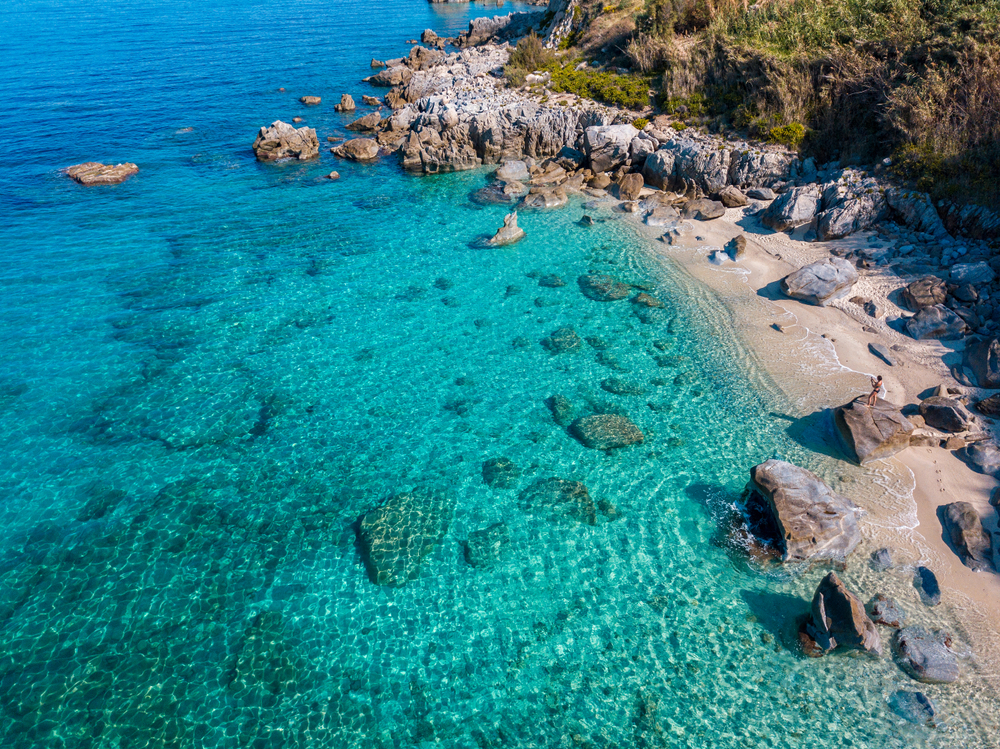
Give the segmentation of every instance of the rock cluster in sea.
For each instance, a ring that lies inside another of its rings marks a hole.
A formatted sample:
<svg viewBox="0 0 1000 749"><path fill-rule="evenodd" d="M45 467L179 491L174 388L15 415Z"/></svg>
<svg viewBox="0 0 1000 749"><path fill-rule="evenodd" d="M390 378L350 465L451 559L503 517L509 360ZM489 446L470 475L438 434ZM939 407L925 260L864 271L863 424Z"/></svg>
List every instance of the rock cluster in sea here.
<svg viewBox="0 0 1000 749"><path fill-rule="evenodd" d="M261 127L257 137L253 144L253 149L259 161L274 161L293 158L300 160L305 160L317 157L319 153L319 144L316 132L313 128L305 127L296 129L292 125L279 120L274 122L270 127Z"/></svg>
<svg viewBox="0 0 1000 749"><path fill-rule="evenodd" d="M135 163L122 163L115 165L108 165L97 162L87 162L68 167L65 171L73 180L84 186L107 185L116 185L140 171Z"/></svg>

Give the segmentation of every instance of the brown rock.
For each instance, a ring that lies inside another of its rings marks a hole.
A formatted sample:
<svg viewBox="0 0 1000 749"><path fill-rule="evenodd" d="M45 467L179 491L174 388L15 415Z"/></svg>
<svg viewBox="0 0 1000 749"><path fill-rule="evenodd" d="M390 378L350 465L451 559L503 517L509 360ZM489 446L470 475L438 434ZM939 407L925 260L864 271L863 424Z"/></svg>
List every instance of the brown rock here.
<svg viewBox="0 0 1000 749"><path fill-rule="evenodd" d="M637 199L644 184L642 175L637 173L630 173L623 178L620 184L619 190L619 194L622 200L633 201Z"/></svg>
<svg viewBox="0 0 1000 749"><path fill-rule="evenodd" d="M594 189L605 189L611 185L611 178L605 173L599 173L592 178L588 183L588 186Z"/></svg>
<svg viewBox="0 0 1000 749"><path fill-rule="evenodd" d="M874 624L868 616L860 599L848 589L834 572L830 572L821 582L813 598L811 617L802 629L823 651L828 652L838 648L859 649L875 655L882 655L881 638Z"/></svg>
<svg viewBox="0 0 1000 749"><path fill-rule="evenodd" d="M737 187L731 185L724 188L718 193L717 198L726 208L741 207L747 205L748 201L746 197Z"/></svg>
<svg viewBox="0 0 1000 749"><path fill-rule="evenodd" d="M297 116L293 118L293 123L299 123L303 121L303 118Z"/></svg>
<svg viewBox="0 0 1000 749"><path fill-rule="evenodd" d="M137 165L133 163L123 163L115 165L107 165L97 162L87 162L68 167L65 171L71 178L80 184L85 186L112 185L118 184L139 171Z"/></svg>
<svg viewBox="0 0 1000 749"><path fill-rule="evenodd" d="M299 99L302 104L310 106L316 105L320 104L322 100L321 97L315 96L304 96Z"/></svg>
<svg viewBox="0 0 1000 749"><path fill-rule="evenodd" d="M942 279L932 276L928 276L911 283L903 290L902 295L909 308L915 312L926 307L930 307L944 303L947 296L947 285Z"/></svg>
<svg viewBox="0 0 1000 749"><path fill-rule="evenodd" d="M332 171L327 175L329 180L336 180L340 178L340 174L336 171Z"/></svg>
<svg viewBox="0 0 1000 749"><path fill-rule="evenodd" d="M371 139L365 138L357 138L345 142L339 146L331 149L331 153L342 158L362 162L371 161L377 158L379 151L379 147L377 142Z"/></svg>
<svg viewBox="0 0 1000 749"><path fill-rule="evenodd" d="M334 106L335 111L342 112L347 112L354 111L356 107L354 100L349 94L343 94L339 103Z"/></svg>
<svg viewBox="0 0 1000 749"><path fill-rule="evenodd" d="M346 129L354 131L375 131L379 126L382 119L378 112L372 112L352 122L346 126Z"/></svg>
<svg viewBox="0 0 1000 749"><path fill-rule="evenodd" d="M872 461L896 454L909 446L913 426L894 405L878 398L873 407L867 406L867 395L863 395L835 410L835 423L850 455L862 465Z"/></svg>
<svg viewBox="0 0 1000 749"><path fill-rule="evenodd" d="M380 106L382 102L377 98L372 96L366 95L362 95L362 100L364 104L372 106Z"/></svg>

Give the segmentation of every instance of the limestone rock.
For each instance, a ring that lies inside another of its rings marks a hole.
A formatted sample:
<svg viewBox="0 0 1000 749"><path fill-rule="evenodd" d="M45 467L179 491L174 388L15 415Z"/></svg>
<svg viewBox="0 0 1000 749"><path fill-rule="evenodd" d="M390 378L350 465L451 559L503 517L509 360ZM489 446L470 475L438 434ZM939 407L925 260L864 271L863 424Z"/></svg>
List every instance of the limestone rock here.
<svg viewBox="0 0 1000 749"><path fill-rule="evenodd" d="M320 104L322 100L321 97L315 96L303 96L298 100L303 104L308 106L312 106Z"/></svg>
<svg viewBox="0 0 1000 749"><path fill-rule="evenodd" d="M917 312L924 308L944 304L947 297L947 285L943 280L934 276L928 276L911 283L902 291L903 298L910 310Z"/></svg>
<svg viewBox="0 0 1000 749"><path fill-rule="evenodd" d="M489 487L497 489L505 489L513 487L517 482L520 476L520 470L513 461L505 457L498 457L485 460L482 469L483 480Z"/></svg>
<svg viewBox="0 0 1000 749"><path fill-rule="evenodd" d="M944 505L942 521L945 533L958 552L964 565L976 571L992 569L992 552L990 536L985 530L977 512L970 502L961 501Z"/></svg>
<svg viewBox="0 0 1000 749"><path fill-rule="evenodd" d="M816 214L819 205L820 193L814 185L794 188L776 198L761 215L761 222L776 231L784 231L810 222Z"/></svg>
<svg viewBox="0 0 1000 749"><path fill-rule="evenodd" d="M877 594L870 602L868 607L869 615L873 622L894 628L901 628L905 622L906 617L893 600L882 594Z"/></svg>
<svg viewBox="0 0 1000 749"><path fill-rule="evenodd" d="M588 448L605 450L624 447L643 442L643 434L629 418L623 416L607 414L599 414L578 418L570 426L571 431L578 440Z"/></svg>
<svg viewBox="0 0 1000 749"><path fill-rule="evenodd" d="M595 173L608 171L612 170L625 163L629 158L629 149L632 139L638 135L638 130L631 125L610 125L589 127L584 130L584 150L590 162L590 167Z"/></svg>
<svg viewBox="0 0 1000 749"><path fill-rule="evenodd" d="M452 502L441 492L422 488L392 496L380 506L364 514L358 524L358 540L362 558L373 583L390 586L401 586L417 577L424 558L440 543L448 529L453 513Z"/></svg>
<svg viewBox="0 0 1000 749"><path fill-rule="evenodd" d="M412 71L406 66L399 65L385 69L374 75L364 79L364 81L374 86L389 87L404 85L408 84L412 78Z"/></svg>
<svg viewBox="0 0 1000 749"><path fill-rule="evenodd" d="M595 526L597 519L597 509L584 483L558 478L538 479L519 494L519 505L524 511L534 514L544 516L551 520L566 519Z"/></svg>
<svg viewBox="0 0 1000 749"><path fill-rule="evenodd" d="M252 146L258 161L273 161L289 158L304 160L317 157L319 153L319 143L315 129L307 127L296 129L290 124L280 121L276 121L269 127L261 127L257 137Z"/></svg>
<svg viewBox="0 0 1000 749"><path fill-rule="evenodd" d="M720 202L702 198L689 201L684 207L683 217L687 219L693 219L705 221L721 217L725 215L725 206Z"/></svg>
<svg viewBox="0 0 1000 749"><path fill-rule="evenodd" d="M814 305L825 306L831 301L842 297L849 293L858 278L856 270L849 261L838 257L831 257L810 264L786 276L781 283L782 290L789 296Z"/></svg>
<svg viewBox="0 0 1000 749"><path fill-rule="evenodd" d="M984 339L977 339L969 342L966 347L964 357L966 365L974 375L977 385L982 388L1000 388L1000 338L992 337Z"/></svg>
<svg viewBox="0 0 1000 749"><path fill-rule="evenodd" d="M924 683L952 683L958 680L960 674L956 656L946 647L943 636L940 632L932 633L922 626L913 626L898 630L894 637L895 655L897 664L913 678Z"/></svg>
<svg viewBox="0 0 1000 749"><path fill-rule="evenodd" d="M542 345L553 354L576 352L580 350L582 344L582 340L572 327L563 327L554 331L546 338L542 340Z"/></svg>
<svg viewBox="0 0 1000 749"><path fill-rule="evenodd" d="M354 101L350 94L343 94L339 103L334 106L335 111L342 112L348 112L355 111L356 106ZM375 100L377 105L377 100Z"/></svg>
<svg viewBox="0 0 1000 749"><path fill-rule="evenodd" d="M761 540L774 544L780 550L782 561L796 562L826 559L844 562L861 540L858 524L859 509L848 499L834 492L812 472L783 461L772 459L752 468L744 499L751 521L751 528Z"/></svg>
<svg viewBox="0 0 1000 749"><path fill-rule="evenodd" d="M637 173L630 173L622 179L619 190L619 194L622 200L636 200L644 184L642 175Z"/></svg>
<svg viewBox="0 0 1000 749"><path fill-rule="evenodd" d="M379 145L375 140L364 138L359 138L346 141L342 144L330 150L337 156L355 161L363 162L375 160L378 156L379 152Z"/></svg>
<svg viewBox="0 0 1000 749"><path fill-rule="evenodd" d="M497 246L503 246L512 244L524 238L526 234L517 224L517 213L516 211L505 216L503 225L489 241L490 244Z"/></svg>
<svg viewBox="0 0 1000 749"><path fill-rule="evenodd" d="M951 239L928 194L903 189L891 188L885 191L885 197L890 210L894 217L911 229L932 235L938 240Z"/></svg>
<svg viewBox="0 0 1000 749"><path fill-rule="evenodd" d="M658 205L646 214L644 221L647 225L657 227L673 227L680 219L680 214L675 207L665 205Z"/></svg>
<svg viewBox="0 0 1000 749"><path fill-rule="evenodd" d="M850 455L861 465L896 454L909 446L910 436L914 427L894 405L877 398L876 405L869 407L867 403L867 396L863 395L835 410L835 423Z"/></svg>
<svg viewBox="0 0 1000 749"><path fill-rule="evenodd" d="M86 186L111 185L118 184L139 171L135 163L122 163L115 165L107 165L97 162L87 162L68 167L65 171L67 175L80 184Z"/></svg>
<svg viewBox="0 0 1000 749"><path fill-rule="evenodd" d="M524 160L507 160L497 170L494 175L496 179L509 182L514 181L527 181L531 178Z"/></svg>
<svg viewBox="0 0 1000 749"><path fill-rule="evenodd" d="M354 131L365 131L370 132L376 130L379 126L382 120L378 112L372 112L346 125L346 129Z"/></svg>
<svg viewBox="0 0 1000 749"><path fill-rule="evenodd" d="M509 545L510 535L507 525L501 521L484 528L471 532L463 545L464 557L466 561L471 567L483 569L493 567L500 559L505 549Z"/></svg>
<svg viewBox="0 0 1000 749"><path fill-rule="evenodd" d="M954 340L961 338L968 329L966 322L954 312L943 305L937 305L923 308L915 315L907 320L905 327L908 334L917 340L930 339Z"/></svg>
<svg viewBox="0 0 1000 749"><path fill-rule="evenodd" d="M972 415L965 406L956 400L940 396L933 396L922 401L919 407L919 412L928 426L945 432L954 433L966 431L972 426Z"/></svg>
<svg viewBox="0 0 1000 749"><path fill-rule="evenodd" d="M595 301L607 302L625 299L631 293L631 287L618 281L611 276L596 274L590 274L578 277L578 284L584 295Z"/></svg>
<svg viewBox="0 0 1000 749"><path fill-rule="evenodd" d="M874 655L882 655L881 637L873 622L868 618L861 600L843 584L835 572L830 572L820 583L813 598L810 619L805 623L804 631L825 653L840 648L859 649Z"/></svg>

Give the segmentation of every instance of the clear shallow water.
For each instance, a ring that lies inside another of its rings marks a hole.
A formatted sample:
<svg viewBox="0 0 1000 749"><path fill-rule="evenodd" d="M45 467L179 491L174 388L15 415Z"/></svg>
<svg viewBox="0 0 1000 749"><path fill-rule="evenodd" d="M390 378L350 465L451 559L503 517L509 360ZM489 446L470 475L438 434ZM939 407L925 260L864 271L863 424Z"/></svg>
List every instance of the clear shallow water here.
<svg viewBox="0 0 1000 749"><path fill-rule="evenodd" d="M499 226L505 209L470 203L482 173L423 179L402 174L392 159L367 167L332 160L272 166L257 165L249 148L258 126L300 114L324 139L350 121L331 109L344 90L360 99L369 58L399 56L424 27L454 34L483 6L438 8L413 0L377 6L342 3L17 4L0 10L7 36L0 94L17 117L3 121L9 141L21 127L45 134L45 147L0 165L1 245L0 465L0 742L5 746L471 746L994 746L997 734L987 686L971 668L962 686L926 688L950 716L938 731L901 725L885 698L910 682L891 662L839 656L814 662L794 655L794 622L825 570L783 576L754 570L720 543L726 508L742 490L748 467L775 454L834 475L855 475L802 445L772 413L789 411L734 341L734 323L710 293L661 261L612 213L590 230L576 225L583 208L520 216L529 238L511 249L476 250L474 240ZM425 486L441 488L454 512L448 532L405 588L378 587L369 582L355 544L354 522L392 493ZM583 448L554 422L543 400L558 392L580 409L627 412L648 436L644 445L608 455ZM550 475L585 482L593 498L614 504L618 518L589 526L527 513L518 491ZM668 307L650 324L639 321L628 302L601 305L580 295L574 279L592 269L647 285ZM80 188L57 169L90 159L137 162L141 174L114 189ZM503 521L511 541L491 569L470 568L461 547L469 533ZM905 573L876 581L858 555L846 576L866 599L880 588L896 589L913 617L941 624L912 601ZM539 340L566 324L608 345L553 357ZM501 455L521 467L515 488L494 491L482 482L482 461ZM612 396L598 385L610 376L641 383L644 396ZM539 287L541 273L559 274L566 287ZM298 106L302 94L323 95L319 109ZM344 176L334 184L321 178L334 167Z"/></svg>

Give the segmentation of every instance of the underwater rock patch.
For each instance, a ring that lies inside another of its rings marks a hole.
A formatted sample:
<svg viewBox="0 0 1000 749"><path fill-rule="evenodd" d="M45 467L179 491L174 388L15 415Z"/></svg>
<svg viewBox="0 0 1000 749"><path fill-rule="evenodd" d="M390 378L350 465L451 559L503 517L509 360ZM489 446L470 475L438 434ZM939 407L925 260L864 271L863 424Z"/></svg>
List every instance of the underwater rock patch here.
<svg viewBox="0 0 1000 749"><path fill-rule="evenodd" d="M463 543L465 561L473 568L488 568L494 566L502 555L510 540L509 530L506 524L501 521L484 528L471 532L467 540Z"/></svg>
<svg viewBox="0 0 1000 749"><path fill-rule="evenodd" d="M578 284L583 294L594 301L608 302L625 299L631 293L631 287L607 275L595 274L591 274L578 277Z"/></svg>
<svg viewBox="0 0 1000 749"><path fill-rule="evenodd" d="M492 488L501 489L511 488L517 481L520 476L520 470L513 461L505 457L499 457L486 460L483 465L482 472L484 482Z"/></svg>
<svg viewBox="0 0 1000 749"><path fill-rule="evenodd" d="M567 353L579 351L582 344L582 340L572 327L563 327L552 332L549 336L542 340L542 346L553 354Z"/></svg>
<svg viewBox="0 0 1000 749"><path fill-rule="evenodd" d="M571 433L584 445L589 448L602 450L619 448L641 443L644 438L643 434L635 424L628 418L622 415L604 414L597 414L576 419L570 426Z"/></svg>
<svg viewBox="0 0 1000 749"><path fill-rule="evenodd" d="M424 488L419 488L394 495L380 506L362 515L358 524L357 536L363 560L372 583L396 587L401 586L418 577L423 560L445 536L453 515L453 504L441 491Z"/></svg>
<svg viewBox="0 0 1000 749"><path fill-rule="evenodd" d="M594 526L597 521L597 509L586 486L580 482L556 478L538 479L519 494L519 505L525 511L536 515L547 516L549 520L567 519Z"/></svg>

